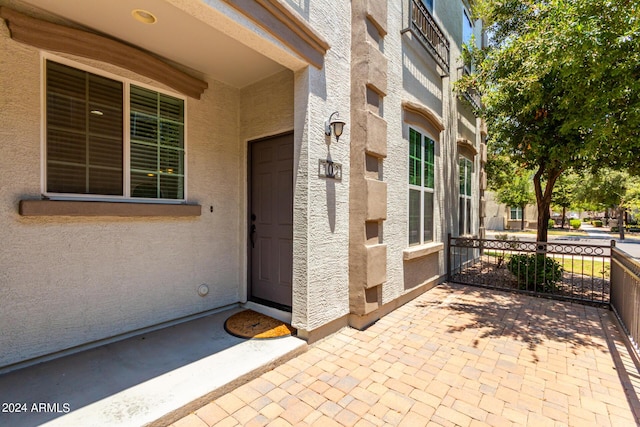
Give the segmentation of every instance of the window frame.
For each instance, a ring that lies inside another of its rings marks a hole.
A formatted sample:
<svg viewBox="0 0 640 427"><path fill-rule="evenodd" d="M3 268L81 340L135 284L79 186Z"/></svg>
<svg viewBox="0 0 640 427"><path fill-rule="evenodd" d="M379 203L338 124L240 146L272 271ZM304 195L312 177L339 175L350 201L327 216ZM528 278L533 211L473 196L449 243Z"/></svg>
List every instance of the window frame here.
<svg viewBox="0 0 640 427"><path fill-rule="evenodd" d="M426 8L425 9L433 15L435 6L435 1L437 0L420 0L422 5ZM429 4L426 3L430 3L430 7Z"/></svg>
<svg viewBox="0 0 640 427"><path fill-rule="evenodd" d="M473 212L472 208L473 198L473 179L475 166L473 159L461 154L459 157L458 164L459 172L458 170L459 183L458 187L459 193L458 202L459 200L458 213L458 236L469 235L473 234L471 217ZM463 175L464 170L464 179L460 179ZM463 181L464 183L464 191L463 188Z"/></svg>
<svg viewBox="0 0 640 427"><path fill-rule="evenodd" d="M435 224L436 224L435 218L437 198L436 197L436 172L437 168L436 155L436 139L432 138L430 134L417 126L408 125L408 151L407 160L411 161L411 135L412 131L420 135L421 161L420 159L421 181L420 185L411 184L411 168L408 166L407 175L407 234L408 238L407 243L409 247L415 247L436 242ZM411 242L411 191L419 191L420 195L420 210L419 217L418 242ZM433 187L426 187L425 180L426 146L426 141L431 141L433 164L432 163L433 174ZM429 193L432 195L431 230L431 240L425 240L425 226L424 221L425 213L424 209L425 197L425 193Z"/></svg>
<svg viewBox="0 0 640 427"><path fill-rule="evenodd" d="M509 220L512 221L521 221L523 218L523 211L522 207L513 206L509 206ZM516 218L513 217L514 209L516 214Z"/></svg>
<svg viewBox="0 0 640 427"><path fill-rule="evenodd" d="M471 40L474 34L475 28L475 24L471 17L471 13L467 9L467 7L463 5L462 22L462 28L461 39L463 44L468 44ZM466 39L465 38L466 23L470 24L469 25L470 33Z"/></svg>
<svg viewBox="0 0 640 427"><path fill-rule="evenodd" d="M41 157L41 178L40 182L42 195L51 200L87 201L124 202L166 204L185 204L188 199L188 116L187 96L119 74L89 65L82 62L43 51L40 56L40 95L41 107L40 111L41 129ZM47 191L47 61L51 61L82 71L123 83L123 133L122 138L123 156L123 175L122 179L123 189L123 195L117 195L72 193L56 193ZM130 127L131 103L131 86L135 86L164 95L183 100L183 152L182 159L184 172L182 181L183 191L182 198L175 199L161 198L133 197L131 186L131 131Z"/></svg>

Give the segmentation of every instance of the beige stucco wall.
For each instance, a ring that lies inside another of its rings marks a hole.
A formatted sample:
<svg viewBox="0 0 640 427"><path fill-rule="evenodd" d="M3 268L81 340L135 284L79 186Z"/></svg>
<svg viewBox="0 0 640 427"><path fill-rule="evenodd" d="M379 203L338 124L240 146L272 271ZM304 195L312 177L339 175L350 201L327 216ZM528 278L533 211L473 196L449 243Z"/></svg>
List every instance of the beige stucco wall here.
<svg viewBox="0 0 640 427"><path fill-rule="evenodd" d="M384 40L384 50L389 62L388 94L384 100L384 117L388 124L388 154L384 166L384 178L388 183L388 196L387 219L384 224L384 242L388 245L387 256L387 281L383 287L383 303L389 303L416 288L446 274L446 264L444 246L439 250L422 257L404 260L403 255L408 248L408 125L403 117L402 103L407 101L419 104L428 109L442 122L444 130L438 134L423 129L435 142L435 174L434 244L424 246L431 247L446 241L448 232L457 235L459 194L458 163L459 150L457 140L461 138L467 139L478 149L480 142L479 124L468 106L457 99L457 94L453 92L453 84L459 77L463 6L461 1L436 1L434 15L435 19L450 41L450 66L447 76L441 77L432 56L409 34L401 34L403 29L408 28L408 2L388 2L388 33ZM472 208L472 229L474 234L478 234L479 179L479 156L475 156ZM477 40L480 35L480 25L475 26Z"/></svg>
<svg viewBox="0 0 640 427"><path fill-rule="evenodd" d="M487 204L486 223L487 230L501 231L508 230L520 230L522 225L521 220L510 220L510 208L504 204L499 203L496 199L495 193L487 190L486 195ZM525 229L537 229L537 208L535 204L525 206L524 216L525 222Z"/></svg>
<svg viewBox="0 0 640 427"><path fill-rule="evenodd" d="M0 117L0 151L0 241L4 242L0 259L0 287L2 291L2 309L0 313L0 366L6 365L240 301L243 285L240 278L242 259L239 220L243 204L239 190L243 167L241 152L238 147L238 116L240 97L237 90L213 81L201 100L187 99L187 180L188 202L202 204L202 216L190 218L135 218L21 217L18 213L19 199L39 199L41 192L41 103L40 82L41 60L39 50L11 41L4 23L0 27L0 79L2 91ZM152 82L110 66L91 63L105 70L148 84ZM211 290L205 298L198 295L197 287L204 282Z"/></svg>
<svg viewBox="0 0 640 427"><path fill-rule="evenodd" d="M247 300L246 224L247 188L247 142L253 139L294 130L294 283L293 324L305 335L349 314L348 295L349 84L349 5L326 0L305 7L303 16L331 45L321 69L300 66L300 59L290 61L295 71L284 71L239 90L209 79L209 86L201 100L187 99L187 202L202 205L202 216L190 218L23 217L18 214L18 200L41 198L41 59L39 50L12 41L4 22L0 27L2 106L0 121L0 147L5 153L0 160L0 214L0 238L5 243L0 262L0 284L3 291L0 348L9 349L0 355L0 367ZM249 45L266 45L262 53L286 66L282 53L287 47L223 2L209 1L206 6L225 16L222 30L233 36L244 37ZM339 143L324 135L324 121L336 110L348 123ZM143 77L110 65L66 56L72 60L143 83L166 89ZM342 181L318 178L318 160L329 157L343 165ZM205 283L211 290L206 297L197 296L198 285ZM176 5L190 11L194 5L179 1ZM328 7L337 13L325 14ZM253 39L259 34L263 41Z"/></svg>
<svg viewBox="0 0 640 427"><path fill-rule="evenodd" d="M295 138L297 161L294 165L294 280L293 325L302 331L303 336L335 320L347 315L349 311L348 299L349 173L349 149L351 121L349 115L350 108L349 87L350 15L349 2L338 2L330 0L311 1L306 10L309 22L330 43L331 49L326 53L323 69L309 67L295 74ZM318 159L326 159L329 154L334 162L342 164L342 181L318 177ZM334 111L339 111L340 117L348 121L344 132L337 144L334 136L327 137L324 132L324 123Z"/></svg>

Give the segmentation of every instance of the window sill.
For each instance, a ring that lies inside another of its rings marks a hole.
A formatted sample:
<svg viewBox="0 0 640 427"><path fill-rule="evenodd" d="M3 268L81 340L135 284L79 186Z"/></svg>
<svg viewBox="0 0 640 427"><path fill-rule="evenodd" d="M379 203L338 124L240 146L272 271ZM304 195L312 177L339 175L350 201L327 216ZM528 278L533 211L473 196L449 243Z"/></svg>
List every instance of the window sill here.
<svg viewBox="0 0 640 427"><path fill-rule="evenodd" d="M424 257L428 255L442 251L444 248L444 244L440 242L432 242L425 244L408 248L403 250L403 260L406 261Z"/></svg>
<svg viewBox="0 0 640 427"><path fill-rule="evenodd" d="M172 204L121 202L75 201L31 200L20 200L19 207L19 214L23 216L103 216L130 217L153 216L177 216L181 217L190 216L201 216L201 206L196 204Z"/></svg>

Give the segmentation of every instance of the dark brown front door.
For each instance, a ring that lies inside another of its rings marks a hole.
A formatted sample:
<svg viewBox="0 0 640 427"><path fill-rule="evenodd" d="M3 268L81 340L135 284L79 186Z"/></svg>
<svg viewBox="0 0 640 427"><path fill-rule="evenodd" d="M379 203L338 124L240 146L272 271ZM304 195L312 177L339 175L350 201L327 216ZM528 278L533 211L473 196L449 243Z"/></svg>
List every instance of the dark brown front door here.
<svg viewBox="0 0 640 427"><path fill-rule="evenodd" d="M258 302L262 302L291 311L292 301L292 253L293 231L293 134L288 134L250 142L250 165L251 169L249 226L250 276L250 299Z"/></svg>

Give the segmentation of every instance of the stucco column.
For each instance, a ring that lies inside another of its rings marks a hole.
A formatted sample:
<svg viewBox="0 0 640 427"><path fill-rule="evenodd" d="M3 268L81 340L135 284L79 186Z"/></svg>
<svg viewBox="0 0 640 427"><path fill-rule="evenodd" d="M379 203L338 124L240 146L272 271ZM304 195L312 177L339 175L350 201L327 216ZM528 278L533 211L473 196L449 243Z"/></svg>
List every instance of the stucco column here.
<svg viewBox="0 0 640 427"><path fill-rule="evenodd" d="M350 196L349 284L350 324L357 328L361 328L380 318L378 311L382 304L382 287L387 279L387 246L383 240L384 222L387 216L387 186L382 172L384 160L387 154L387 123L383 116L382 103L387 91L387 58L379 48L386 33L387 23L387 3L379 1L359 0L352 2L351 97L352 101L351 112L353 123L351 147Z"/></svg>
<svg viewBox="0 0 640 427"><path fill-rule="evenodd" d="M349 311L349 255L346 243L349 239L349 225L350 145L353 141L352 130L357 124L350 116L350 67L348 59L351 41L348 35L350 26L349 13L350 3L338 5L345 10L336 10L330 16L310 17L321 28L336 28L340 30L331 34L331 49L327 52L322 69L310 66L295 73L294 82L294 205L293 286L292 326L298 328L298 336L312 342L346 325ZM334 135L326 136L324 124L335 111L348 123L338 141ZM342 166L342 176L334 178L319 175L319 163L328 159ZM327 23L318 23L315 18L331 20ZM320 13L323 8L311 9Z"/></svg>

